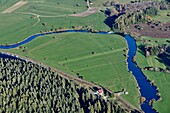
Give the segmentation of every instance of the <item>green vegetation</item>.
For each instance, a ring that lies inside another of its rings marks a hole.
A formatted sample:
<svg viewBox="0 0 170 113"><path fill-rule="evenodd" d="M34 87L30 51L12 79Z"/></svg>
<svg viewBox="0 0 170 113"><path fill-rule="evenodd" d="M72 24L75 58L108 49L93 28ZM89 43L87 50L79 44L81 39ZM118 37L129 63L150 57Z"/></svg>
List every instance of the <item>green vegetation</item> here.
<svg viewBox="0 0 170 113"><path fill-rule="evenodd" d="M44 32L56 29L68 28L77 27L86 27L91 28L97 30L107 30L111 29L103 22L105 20L105 16L100 12L97 13L86 17L74 17L67 15L69 14L73 14L74 11L81 12L85 11L88 9L85 7L86 3L82 0L80 3L80 0L72 0L69 2L64 1L60 0L56 3L53 2L55 1L46 1L48 0L40 2L30 1L28 1L28 3L22 7L9 14L0 14L1 19L0 17L1 24L0 29L2 33L0 35L0 44L6 44L15 43L20 41L26 38L31 35L36 34L34 33ZM81 4L81 7L77 6L73 6L76 4ZM61 7L68 8L67 11L62 9ZM59 6L56 4L59 2ZM36 7L36 10L33 8ZM11 1L7 1L7 3L9 2ZM45 23L44 24L44 25L41 24Z"/></svg>
<svg viewBox="0 0 170 113"><path fill-rule="evenodd" d="M170 11L168 10L159 10L158 13L158 15L153 17L153 21L154 20L162 22L169 22L170 20ZM168 15L169 13L169 17Z"/></svg>
<svg viewBox="0 0 170 113"><path fill-rule="evenodd" d="M143 71L146 76L147 76L149 80L154 81L154 83L158 88L159 93L161 94L161 98L160 100L153 103L153 106L158 112L163 113L169 113L170 109L169 104L170 106L170 100L169 102L170 98L169 96L170 92L170 74L159 72Z"/></svg>
<svg viewBox="0 0 170 113"><path fill-rule="evenodd" d="M114 26L113 24L113 29L125 30L127 27L128 26L132 24L137 24L145 22L148 20L147 15L148 14L146 14L142 11L134 13L129 13L119 16L115 21Z"/></svg>
<svg viewBox="0 0 170 113"><path fill-rule="evenodd" d="M31 35L35 34L36 33L40 33L40 31L44 32L46 31L62 28L72 28L72 26L88 26L94 29L99 30L109 30L110 28L106 26L103 22L105 17L101 13L97 13L86 17L68 17L70 16L62 17L51 18L45 17L41 18L41 20L38 24L36 18L29 18L33 16L27 15L21 15L20 13L18 17L18 14L1 14L0 16L3 18L0 18L1 23L4 25L0 26L0 29L3 33L0 34L0 44L9 44L18 42L26 38ZM42 25L42 23L45 23L45 26ZM17 20L15 21L10 21L12 20ZM98 22L100 23L97 23ZM7 23L9 24L6 24Z"/></svg>
<svg viewBox="0 0 170 113"><path fill-rule="evenodd" d="M60 76L55 72L51 71L49 68L45 68L33 63L16 60L8 59L4 59L0 58L0 85L1 83L0 90L0 108L1 106L0 113L9 112L47 112L68 113L72 112L77 113L84 113L91 112L89 113L100 112L104 112L113 113L118 112L125 113L127 112L112 99L111 99L106 102L101 98L98 98L97 95L91 95L88 88L81 85L76 84L75 81L71 81Z"/></svg>
<svg viewBox="0 0 170 113"><path fill-rule="evenodd" d="M169 96L170 92L170 82L169 84L170 78L170 74L166 72L157 72L153 71L143 70L143 71L147 78L155 84L158 88L159 93L161 97L161 99L160 100L153 103L153 107L159 112L162 113L168 113L170 110L169 106L170 104L169 100L170 100ZM136 61L139 67L143 69L145 67L159 67L163 69L165 69L169 66L164 62L160 62L159 57L157 56L151 56L145 57L145 53L140 49L138 47L138 50L136 56ZM156 38L146 37L142 37L141 40L143 41L137 41L137 45L140 47L142 45L147 45L154 46L159 45L166 44L168 45L170 40L168 39ZM167 60L166 62L168 62Z"/></svg>
<svg viewBox="0 0 170 113"><path fill-rule="evenodd" d="M28 57L34 60L56 68L73 75L103 86L110 89L114 92L122 91L123 89L127 91L128 95L124 94L121 96L137 107L139 107L138 99L139 95L136 82L130 72L128 72L125 62L126 43L123 37L116 35L101 35L86 33L64 33L62 34L50 35L36 38L36 39L18 48L7 50L7 51ZM84 112L92 110L98 112L106 111L110 109L116 112L125 112L121 108L112 102L107 104L88 93L87 89L61 77L47 69L43 68L31 63L22 63L18 61L2 60L1 58L1 71L0 75L3 85L0 90L2 93L0 97L2 99L7 103L1 103L3 108L2 111L9 112L15 108L22 111L45 112L57 111L64 112ZM83 12L87 10L87 4L85 0L25 0L29 2L11 13L6 14L2 12L0 15L1 26L0 27L1 34L0 35L0 45L16 43L34 34L62 29L88 29L106 31L111 29L104 23L106 18L104 14L98 11L97 13L84 17L74 17L69 15ZM169 22L168 10L159 10L157 16L157 8L162 4L161 2L153 8L140 7L141 11L137 12L136 10L137 4L134 8L130 6L126 14L120 15L127 11L124 9L125 5L117 5L116 11L119 16L115 21L117 23L109 23L117 29L122 30L126 29L129 25L146 22L149 19L164 22ZM167 105L169 105L168 98L169 82L169 74L144 71L146 75L151 81L154 80L159 89L163 100L154 103L154 107L159 111L165 113L168 111ZM168 66L158 60L158 56L151 56L145 59L145 55L142 51L138 50L136 58L139 67L143 68L149 66L157 67L158 66L165 69ZM0 0L0 13L19 1L20 0ZM138 42L138 45L143 45L144 40L148 40L147 44L151 45L160 44L165 44L165 40L159 39L151 39L147 37L142 37L143 42ZM93 4L90 6L100 7L98 10L107 8L102 4L109 1L107 0L93 0ZM36 90L39 88L38 80L42 86L40 90L44 90L43 84L50 84L45 87L47 93L42 93ZM116 0L113 2L123 3L131 1L129 0ZM60 92L53 97L53 93L50 89ZM28 106L36 106L32 109L28 109ZM84 93L80 94L80 89L83 89ZM16 67L15 63L19 64L18 68L13 69ZM64 93L68 94L68 97L63 95ZM74 94L78 97L72 98ZM145 6L142 2L140 6ZM12 98L16 95L17 95L17 98ZM114 11L109 13L115 14ZM8 63L7 67L4 62ZM43 77L45 80L40 81ZM68 105L72 104L73 108ZM63 98L60 100L56 99L58 98ZM12 73L14 69L16 72ZM40 100L40 93L42 97ZM51 103L58 103L55 105ZM24 67L22 71L21 67ZM8 76L4 76L5 73ZM165 78L166 82L163 82ZM90 100L90 103L86 102ZM91 100L97 100L95 102ZM17 86L14 85L15 82ZM10 95L14 93L15 95ZM82 99L84 103L82 104Z"/></svg>
<svg viewBox="0 0 170 113"><path fill-rule="evenodd" d="M166 65L162 62L159 61L159 57L154 55L147 57L145 57L145 55L144 51L143 51L140 49L138 49L142 46L140 45L145 45L154 46L152 47L160 45L165 44L169 45L169 41L170 41L169 39L155 38L148 37L146 36L142 36L141 39L143 41L137 41L137 44L139 48L138 47L137 58L137 62L141 68L148 67L160 67L164 69L166 68Z"/></svg>
<svg viewBox="0 0 170 113"><path fill-rule="evenodd" d="M86 33L65 33L63 34L51 35L38 38L28 43L17 49L12 49L8 51L22 55L30 57L32 59L37 60L46 64L50 66L55 67L61 70L69 73L75 75L82 75L85 80L92 81L112 90L114 92L120 91L125 88L129 93L128 95L123 95L125 98L137 107L138 107L138 95L137 86L132 75L128 71L126 67L125 60L124 51L126 47L126 43L123 37L116 35L101 35ZM26 51L23 51L26 47Z"/></svg>
<svg viewBox="0 0 170 113"><path fill-rule="evenodd" d="M1 12L11 6L21 0L0 0L0 12Z"/></svg>
<svg viewBox="0 0 170 113"><path fill-rule="evenodd" d="M27 6L22 7L15 11L16 12L26 12L33 13L38 15L49 16L55 16L67 14L73 14L75 12L77 13L82 12L86 10L87 10L86 5L87 5L85 1L81 0L56 0L58 1L54 0L49 0L51 1L47 0L40 1L30 0L25 0L29 2L25 5Z"/></svg>

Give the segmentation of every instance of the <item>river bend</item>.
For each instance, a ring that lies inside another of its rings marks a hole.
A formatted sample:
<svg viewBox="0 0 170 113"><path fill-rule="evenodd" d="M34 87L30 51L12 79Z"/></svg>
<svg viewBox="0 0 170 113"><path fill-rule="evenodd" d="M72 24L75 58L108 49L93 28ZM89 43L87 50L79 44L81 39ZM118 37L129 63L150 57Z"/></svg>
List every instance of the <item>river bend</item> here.
<svg viewBox="0 0 170 113"><path fill-rule="evenodd" d="M158 100L159 98L159 96L157 96L157 92L156 87L151 85L150 82L151 81L148 81L146 77L141 70L133 61L133 57L135 56L137 49L136 42L131 36L127 35L124 37L127 43L128 47L128 60L127 58L128 67L129 71L133 74L137 82L140 89L141 96L145 97L146 99L146 100L141 106L142 110L146 113L156 113L156 111L152 109L152 107L153 106L149 105L149 101L153 99ZM76 32L93 33L87 30L62 30L64 31L50 32L39 34L41 33L33 35L22 41L18 43L9 45L0 45L0 49L6 49L15 48L27 43L40 36L43 36L53 34L57 34L69 32ZM0 57L7 57L12 58L16 58L18 57L7 55L0 53ZM107 32L96 32L96 34L104 34L106 35L111 34L113 33Z"/></svg>

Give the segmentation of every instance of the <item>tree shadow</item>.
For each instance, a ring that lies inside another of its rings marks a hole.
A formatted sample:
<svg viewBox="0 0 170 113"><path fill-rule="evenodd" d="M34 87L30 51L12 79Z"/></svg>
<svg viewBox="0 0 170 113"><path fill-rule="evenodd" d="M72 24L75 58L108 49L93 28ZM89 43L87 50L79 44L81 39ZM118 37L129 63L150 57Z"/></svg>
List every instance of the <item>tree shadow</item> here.
<svg viewBox="0 0 170 113"><path fill-rule="evenodd" d="M104 22L111 30L113 27L113 23L114 25L116 18L119 16L117 15L112 15L114 16L110 16L105 19Z"/></svg>
<svg viewBox="0 0 170 113"><path fill-rule="evenodd" d="M139 51L138 49L139 53L140 53L145 56L145 46L143 45L138 45Z"/></svg>
<svg viewBox="0 0 170 113"><path fill-rule="evenodd" d="M163 63L167 66L170 67L170 54L166 52L167 53L159 54L157 60L162 63Z"/></svg>

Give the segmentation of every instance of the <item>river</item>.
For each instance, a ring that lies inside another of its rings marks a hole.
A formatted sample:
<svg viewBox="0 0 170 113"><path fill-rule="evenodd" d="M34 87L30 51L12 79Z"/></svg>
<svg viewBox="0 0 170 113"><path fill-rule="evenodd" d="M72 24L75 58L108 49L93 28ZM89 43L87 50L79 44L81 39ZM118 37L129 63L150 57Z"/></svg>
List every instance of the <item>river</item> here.
<svg viewBox="0 0 170 113"><path fill-rule="evenodd" d="M128 47L128 60L127 58L128 67L129 71L133 74L137 82L140 89L141 96L146 98L146 101L142 104L141 105L142 110L146 113L156 113L156 111L152 109L152 107L153 106L149 105L149 101L153 99L158 100L159 98L159 96L157 96L157 92L156 87L151 85L150 82L151 81L148 81L146 77L138 66L133 61L133 57L135 56L137 49L136 42L131 36L127 35L124 36L126 37L124 37L127 43ZM0 49L6 49L15 48L27 43L38 37L47 35L52 34L56 34L70 32L78 32L91 33L90 31L86 30L63 30L65 31L50 32L41 34L37 34L33 35L22 41L15 44L7 45L0 45ZM18 57L7 55L0 53L0 56L3 57L17 58ZM98 32L95 34L99 34L110 35L108 34L112 35L108 32Z"/></svg>

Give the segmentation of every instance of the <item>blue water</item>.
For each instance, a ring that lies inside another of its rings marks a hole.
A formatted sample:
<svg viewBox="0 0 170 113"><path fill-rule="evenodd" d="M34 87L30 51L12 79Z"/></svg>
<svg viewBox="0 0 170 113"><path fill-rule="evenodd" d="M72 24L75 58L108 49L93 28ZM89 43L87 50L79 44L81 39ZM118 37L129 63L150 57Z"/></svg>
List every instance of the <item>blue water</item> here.
<svg viewBox="0 0 170 113"><path fill-rule="evenodd" d="M133 57L136 53L137 49L136 42L133 38L128 35L126 35L125 38L127 42L129 50L128 52L128 56L129 56L127 60L128 64L128 68L130 72L131 71L137 81L139 88L140 86L140 90L141 96L142 96L146 98L146 100L141 106L142 110L146 113L156 113L156 111L151 108L153 107L149 105L149 101L153 99L158 100L159 98L160 97L156 95L157 93L156 87L155 86L151 86L150 81L148 81L144 74L142 72L133 61ZM42 36L52 34L56 34L68 32L80 32L91 33L90 31L86 30L63 30L65 31L51 32L50 32L42 34L37 34L33 35L22 41L16 44L8 45L9 46L4 45L0 45L0 49L6 49L15 48L27 43L40 36ZM17 58L18 57L12 56L11 56L0 53L0 56L3 57ZM110 34L107 32L98 32L95 34Z"/></svg>
<svg viewBox="0 0 170 113"><path fill-rule="evenodd" d="M156 113L156 111L152 109L153 108L149 105L149 101L153 99L158 100L159 98L159 96L157 96L157 91L155 86L151 86L150 81L148 81L146 77L141 70L137 66L133 61L133 56L135 56L137 49L136 42L133 38L128 35L126 35L125 38L127 42L129 50L128 55L129 56L127 60L128 64L128 68L130 72L131 71L137 81L139 88L140 86L140 90L141 96L142 96L146 98L146 100L141 106L142 110L146 113Z"/></svg>

